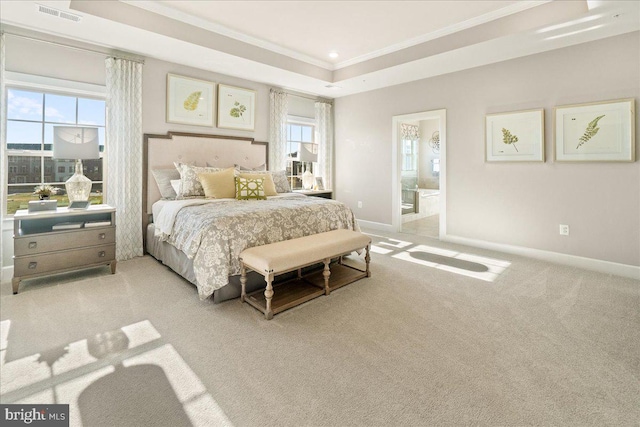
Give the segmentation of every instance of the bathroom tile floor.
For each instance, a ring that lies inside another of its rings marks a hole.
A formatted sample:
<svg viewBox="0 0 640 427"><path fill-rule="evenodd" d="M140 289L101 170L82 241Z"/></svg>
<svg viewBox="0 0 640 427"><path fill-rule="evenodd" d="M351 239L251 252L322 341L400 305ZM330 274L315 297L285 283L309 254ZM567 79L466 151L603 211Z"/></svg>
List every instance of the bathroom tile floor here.
<svg viewBox="0 0 640 427"><path fill-rule="evenodd" d="M435 238L439 238L439 215L435 214L422 219L417 220L408 222L402 224L401 232L404 233L417 235Z"/></svg>

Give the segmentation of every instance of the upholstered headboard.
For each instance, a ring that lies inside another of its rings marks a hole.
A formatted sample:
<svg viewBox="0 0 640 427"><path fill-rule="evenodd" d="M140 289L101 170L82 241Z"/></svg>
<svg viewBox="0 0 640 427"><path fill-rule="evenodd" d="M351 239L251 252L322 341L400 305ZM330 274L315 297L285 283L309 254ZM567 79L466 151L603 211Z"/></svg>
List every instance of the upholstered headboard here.
<svg viewBox="0 0 640 427"><path fill-rule="evenodd" d="M153 203L161 198L160 193L152 173L152 169L164 169L173 168L176 161L187 163L192 162L198 166L231 167L237 164L246 167L252 168L262 165L268 165L268 142L257 142L252 138L178 132L169 132L165 135L144 134L143 185L143 224L145 231Z"/></svg>

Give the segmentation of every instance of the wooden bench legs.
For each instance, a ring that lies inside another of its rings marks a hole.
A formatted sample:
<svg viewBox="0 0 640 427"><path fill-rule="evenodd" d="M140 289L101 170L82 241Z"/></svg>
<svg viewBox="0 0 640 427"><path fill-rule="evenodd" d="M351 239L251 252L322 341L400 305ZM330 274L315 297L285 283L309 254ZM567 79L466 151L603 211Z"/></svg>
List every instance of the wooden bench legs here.
<svg viewBox="0 0 640 427"><path fill-rule="evenodd" d="M330 293L329 281L330 273L331 275L329 265L331 260L332 259L328 258L324 260L324 267L323 274L325 285L325 295L329 295Z"/></svg>
<svg viewBox="0 0 640 427"><path fill-rule="evenodd" d="M270 273L266 275L265 274L266 288L264 292L265 300L265 316L267 320L271 320L274 314L271 306L272 304L272 299L274 294L273 287L274 273ZM246 284L247 280L246 275L246 269L245 265L241 262L241 274L240 278L241 288L241 302L244 303L247 297L246 290ZM299 275L301 274L299 270Z"/></svg>
<svg viewBox="0 0 640 427"><path fill-rule="evenodd" d="M274 314L272 308L272 300L274 292L272 285L274 277L274 273L270 273L265 277L266 283L266 288L264 293L266 302L266 306L265 317L267 320L271 320Z"/></svg>
<svg viewBox="0 0 640 427"><path fill-rule="evenodd" d="M247 272L250 268L241 261L240 283L241 287L241 303L246 302L263 312L267 320L271 320L279 312L303 303L323 294L330 295L331 291L364 277L370 277L370 244L365 247L366 252L365 256L366 270L362 270L342 263L342 256L339 256L339 265L334 266L336 271L332 274L330 266L331 258L326 258L321 261L324 265L322 271L318 271L302 276L302 268L298 268L281 272L277 274L298 270L297 278L277 285L278 295L274 296L273 280L276 274L272 271L260 272L266 283L266 290L262 293L258 291L246 294ZM329 280L332 276L333 283Z"/></svg>

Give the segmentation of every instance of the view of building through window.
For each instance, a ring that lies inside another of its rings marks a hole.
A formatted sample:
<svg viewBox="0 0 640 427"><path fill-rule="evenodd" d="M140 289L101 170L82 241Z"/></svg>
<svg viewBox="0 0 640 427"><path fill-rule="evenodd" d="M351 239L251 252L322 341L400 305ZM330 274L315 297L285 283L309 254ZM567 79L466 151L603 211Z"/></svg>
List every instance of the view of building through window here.
<svg viewBox="0 0 640 427"><path fill-rule="evenodd" d="M101 157L104 150L105 132L105 101L101 99L94 99L19 89L8 88L7 95L6 151L8 163L6 181L8 186L6 212L10 215L19 209L27 209L28 201L38 199L33 193L35 185L48 184L58 188L58 193L51 197L58 200L58 206L65 206L69 203L64 190L64 183L75 173L75 159L53 159L52 154L54 126L74 126L98 128L99 142ZM83 172L93 183L91 199L93 204L102 203L103 163L102 158L93 160L83 160Z"/></svg>
<svg viewBox="0 0 640 427"><path fill-rule="evenodd" d="M313 173L314 164L311 162L303 162L299 160L300 144L314 142L314 126L312 125L293 122L287 122L287 166L286 173L289 178L292 189L302 189L302 175L306 168Z"/></svg>

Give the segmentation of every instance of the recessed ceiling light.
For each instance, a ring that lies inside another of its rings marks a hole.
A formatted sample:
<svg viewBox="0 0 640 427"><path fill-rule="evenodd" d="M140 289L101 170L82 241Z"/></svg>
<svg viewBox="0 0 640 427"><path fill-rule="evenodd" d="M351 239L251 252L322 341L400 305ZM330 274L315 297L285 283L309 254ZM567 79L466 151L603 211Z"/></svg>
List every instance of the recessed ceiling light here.
<svg viewBox="0 0 640 427"><path fill-rule="evenodd" d="M339 54L335 51L331 51L328 56L333 59L338 58Z"/></svg>

